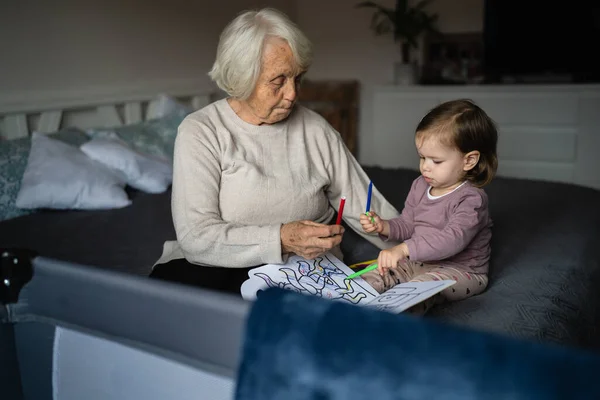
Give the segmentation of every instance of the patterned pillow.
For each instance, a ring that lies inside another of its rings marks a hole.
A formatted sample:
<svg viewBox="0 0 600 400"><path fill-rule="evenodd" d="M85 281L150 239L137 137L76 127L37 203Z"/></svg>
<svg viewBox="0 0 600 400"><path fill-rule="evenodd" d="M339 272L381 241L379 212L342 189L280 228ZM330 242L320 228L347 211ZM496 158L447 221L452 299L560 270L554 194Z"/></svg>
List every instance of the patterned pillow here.
<svg viewBox="0 0 600 400"><path fill-rule="evenodd" d="M134 124L125 125L120 127L88 129L87 134L92 138L112 139L115 133L122 140L139 152L159 157L163 159L172 161L173 157L174 143L178 127L186 116L181 113L177 113L166 116Z"/></svg>
<svg viewBox="0 0 600 400"><path fill-rule="evenodd" d="M22 177L26 168L31 145L31 138L27 137L18 139L0 142L0 221L16 217L33 213L35 210L30 210L20 209L16 207L15 202L20 189ZM75 146L79 146L84 143L89 139L82 131L70 128L50 134L50 137L54 138Z"/></svg>
<svg viewBox="0 0 600 400"><path fill-rule="evenodd" d="M175 140L179 126L187 115L179 113L178 114L174 114L161 118L150 120L146 122L148 128L155 132L162 140L164 144L166 152L171 160L173 159L174 146Z"/></svg>

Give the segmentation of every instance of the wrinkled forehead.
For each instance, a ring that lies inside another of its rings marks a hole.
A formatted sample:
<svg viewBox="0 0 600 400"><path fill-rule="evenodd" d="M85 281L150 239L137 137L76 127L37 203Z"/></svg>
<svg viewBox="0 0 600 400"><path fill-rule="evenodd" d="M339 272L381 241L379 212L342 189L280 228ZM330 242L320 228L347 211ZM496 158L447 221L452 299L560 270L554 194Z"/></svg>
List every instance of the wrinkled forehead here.
<svg viewBox="0 0 600 400"><path fill-rule="evenodd" d="M297 75L303 72L301 70L287 41L281 38L270 36L265 41L262 57L262 70L274 73L278 72L280 73Z"/></svg>

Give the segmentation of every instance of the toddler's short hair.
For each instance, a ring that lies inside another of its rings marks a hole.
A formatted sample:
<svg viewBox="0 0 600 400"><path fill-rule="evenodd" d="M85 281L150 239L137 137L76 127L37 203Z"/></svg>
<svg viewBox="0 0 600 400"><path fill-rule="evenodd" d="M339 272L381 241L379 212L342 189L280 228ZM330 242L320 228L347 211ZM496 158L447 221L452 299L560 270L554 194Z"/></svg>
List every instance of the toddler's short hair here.
<svg viewBox="0 0 600 400"><path fill-rule="evenodd" d="M497 130L495 122L478 106L470 99L459 99L441 103L426 114L417 126L416 133L416 139L421 140L433 138L457 149L464 154L476 150L480 152L480 157L476 166L467 172L465 178L477 187L482 187L491 182L496 173L498 162L496 151L497 145Z"/></svg>

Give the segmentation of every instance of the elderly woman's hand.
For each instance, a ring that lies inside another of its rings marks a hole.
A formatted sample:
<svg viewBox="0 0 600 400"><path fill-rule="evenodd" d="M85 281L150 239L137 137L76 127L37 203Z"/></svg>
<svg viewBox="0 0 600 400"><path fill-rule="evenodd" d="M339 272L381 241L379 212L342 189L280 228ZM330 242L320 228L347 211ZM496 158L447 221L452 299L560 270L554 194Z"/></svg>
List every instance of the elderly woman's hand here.
<svg viewBox="0 0 600 400"><path fill-rule="evenodd" d="M340 225L326 225L306 220L288 223L282 225L280 234L281 238L282 253L294 253L307 259L312 259L325 253L341 243L344 228Z"/></svg>

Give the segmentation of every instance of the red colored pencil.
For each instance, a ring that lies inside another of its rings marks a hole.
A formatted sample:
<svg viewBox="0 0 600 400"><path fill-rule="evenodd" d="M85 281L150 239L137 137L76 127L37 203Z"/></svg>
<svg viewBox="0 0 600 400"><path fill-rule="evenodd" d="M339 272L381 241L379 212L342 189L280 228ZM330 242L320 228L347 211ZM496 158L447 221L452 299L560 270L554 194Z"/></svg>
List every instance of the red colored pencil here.
<svg viewBox="0 0 600 400"><path fill-rule="evenodd" d="M340 225L342 220L343 211L346 199L345 195L344 197L343 195L340 200L340 203L337 218L336 225Z"/></svg>

